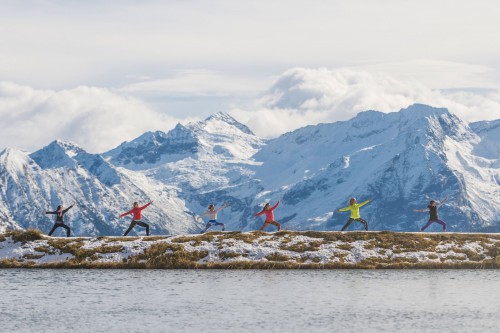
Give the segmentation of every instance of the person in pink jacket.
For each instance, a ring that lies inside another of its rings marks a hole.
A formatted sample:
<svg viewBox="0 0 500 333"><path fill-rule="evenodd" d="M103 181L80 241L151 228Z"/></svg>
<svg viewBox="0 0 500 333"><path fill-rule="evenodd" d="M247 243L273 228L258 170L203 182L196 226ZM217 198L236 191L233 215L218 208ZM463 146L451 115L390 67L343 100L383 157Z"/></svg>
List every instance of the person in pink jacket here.
<svg viewBox="0 0 500 333"><path fill-rule="evenodd" d="M262 231L266 226L270 224L275 225L278 229L279 232L281 229L281 227L280 223L276 222L274 219L274 210L279 206L280 202L279 199L276 204L272 207L271 207L270 203L266 203L266 204L261 212L260 212L255 215L256 217L265 214L266 216L265 222L259 230L260 231Z"/></svg>

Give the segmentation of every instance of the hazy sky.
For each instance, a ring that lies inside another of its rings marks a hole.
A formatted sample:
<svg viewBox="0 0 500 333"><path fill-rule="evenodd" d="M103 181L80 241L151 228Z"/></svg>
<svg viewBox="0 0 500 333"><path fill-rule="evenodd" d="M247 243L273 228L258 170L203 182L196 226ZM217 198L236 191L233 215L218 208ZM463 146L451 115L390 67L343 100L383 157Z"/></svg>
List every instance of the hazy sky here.
<svg viewBox="0 0 500 333"><path fill-rule="evenodd" d="M500 28L500 2L487 0L456 1L425 0L305 1L189 1L75 1L6 1L0 1L0 147L13 146L36 149L56 138L75 141L90 151L102 151L139 135L146 130L169 130L178 121L197 119L217 111L227 111L249 125L258 134L272 137L306 124L350 118L362 109L379 109L386 112L395 111L416 101L446 107L468 121L500 118L500 44L497 39Z"/></svg>

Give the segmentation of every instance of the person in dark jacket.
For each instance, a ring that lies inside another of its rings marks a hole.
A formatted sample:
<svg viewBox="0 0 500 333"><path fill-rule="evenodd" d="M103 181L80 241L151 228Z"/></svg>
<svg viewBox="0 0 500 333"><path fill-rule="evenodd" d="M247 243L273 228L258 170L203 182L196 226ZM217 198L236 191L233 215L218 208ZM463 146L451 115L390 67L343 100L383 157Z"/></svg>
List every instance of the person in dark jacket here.
<svg viewBox="0 0 500 333"><path fill-rule="evenodd" d="M64 214L69 210L76 204L74 202L72 205L65 209L64 210L62 205L59 205L56 210L57 211L47 211L46 214L55 214L56 218L55 223L53 227L50 231L48 235L49 236L51 236L56 229L60 227L66 229L67 237L71 236L70 235L70 227L63 222Z"/></svg>
<svg viewBox="0 0 500 333"><path fill-rule="evenodd" d="M422 231L422 232L433 223L437 223L441 225L443 228L443 232L446 232L446 223L438 218L438 208L444 204L447 201L448 197L445 198L445 199L438 204L437 205L435 200L431 200L429 204L426 209L422 209L420 210L416 209L413 211L418 212L429 212L429 219L427 223L420 231Z"/></svg>

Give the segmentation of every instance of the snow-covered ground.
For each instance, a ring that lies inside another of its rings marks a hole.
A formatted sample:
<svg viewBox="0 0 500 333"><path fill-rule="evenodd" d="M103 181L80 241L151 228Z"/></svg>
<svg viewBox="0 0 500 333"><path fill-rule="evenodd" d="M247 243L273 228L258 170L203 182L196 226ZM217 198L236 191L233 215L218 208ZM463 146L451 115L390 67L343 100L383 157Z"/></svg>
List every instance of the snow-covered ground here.
<svg viewBox="0 0 500 333"><path fill-rule="evenodd" d="M259 233L220 232L200 235L190 235L163 237L141 237L53 238L41 236L31 241L20 241L7 234L0 244L0 265L9 267L13 265L28 266L54 264L71 267L99 265L120 265L124 267L154 267L163 268L190 267L209 267L220 265L231 267L239 267L248 264L265 266L270 263L285 263L296 267L311 265L338 265L349 267L397 266L403 264L410 267L427 264L435 266L458 266L465 264L490 265L487 267L500 267L500 234L460 234L365 232L344 233L340 232L301 232Z"/></svg>

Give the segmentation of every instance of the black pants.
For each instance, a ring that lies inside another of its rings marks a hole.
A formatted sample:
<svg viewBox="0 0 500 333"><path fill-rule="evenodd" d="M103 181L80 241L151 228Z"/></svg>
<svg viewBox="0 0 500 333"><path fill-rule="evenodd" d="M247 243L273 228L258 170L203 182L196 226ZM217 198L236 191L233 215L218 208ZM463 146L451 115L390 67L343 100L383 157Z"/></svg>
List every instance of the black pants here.
<svg viewBox="0 0 500 333"><path fill-rule="evenodd" d="M367 221L361 218L357 218L357 219L350 218L347 222L343 227L341 230L342 231L343 231L348 228L350 224L354 221L356 221L362 223L364 225L366 232L368 229L368 225Z"/></svg>
<svg viewBox="0 0 500 333"><path fill-rule="evenodd" d="M124 235L125 236L137 225L141 226L146 228L146 235L149 236L149 226L148 224L138 220L133 220L130 225L128 229L126 231Z"/></svg>
<svg viewBox="0 0 500 333"><path fill-rule="evenodd" d="M56 229L60 227L64 228L66 229L67 237L71 236L70 235L70 227L63 223L55 223L53 227L50 231L48 235L49 236L51 236Z"/></svg>

